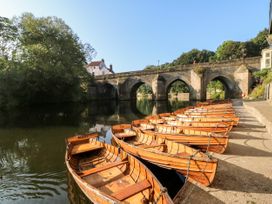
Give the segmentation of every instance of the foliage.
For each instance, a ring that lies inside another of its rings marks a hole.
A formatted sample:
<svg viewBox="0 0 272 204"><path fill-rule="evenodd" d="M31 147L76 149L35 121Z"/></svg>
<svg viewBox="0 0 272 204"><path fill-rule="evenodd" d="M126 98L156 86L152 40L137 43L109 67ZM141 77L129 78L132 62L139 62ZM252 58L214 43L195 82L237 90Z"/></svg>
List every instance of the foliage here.
<svg viewBox="0 0 272 204"><path fill-rule="evenodd" d="M77 101L81 100L83 91L80 85L80 79L88 76L85 67L86 60L94 51L90 45L82 44L76 34L60 19L55 17L37 18L28 12L19 17L15 18L11 21L5 20L6 24L0 24L4 28L1 33L1 39L7 38L6 36L13 36L8 38L12 43L17 45L12 47L12 55L7 57L3 52L0 56L0 91L1 105L9 106L20 105L27 105L37 103L58 103L70 101ZM1 44L2 48L6 44Z"/></svg>
<svg viewBox="0 0 272 204"><path fill-rule="evenodd" d="M203 50L193 49L187 52L182 53L181 56L174 60L170 63L166 63L159 66L151 65L145 67L144 69L152 70L157 69L168 69L179 65L183 65L196 63L211 62L226 60L237 59L245 57L252 57L259 56L264 48L268 47L268 43L266 39L268 35L268 31L269 30L265 29L259 32L256 37L248 41L243 42L237 41L231 41L231 40L223 42L217 49L216 52L211 51L207 50Z"/></svg>
<svg viewBox="0 0 272 204"><path fill-rule="evenodd" d="M262 98L264 94L265 88L266 85L272 82L272 71L269 69L263 69L259 71L253 73L253 76L257 78L257 80L259 83L252 91L250 94L250 98L254 99L258 99Z"/></svg>
<svg viewBox="0 0 272 204"><path fill-rule="evenodd" d="M203 67L201 67L198 65L193 68L193 69L196 74L200 75L204 74L205 70L205 68Z"/></svg>
<svg viewBox="0 0 272 204"><path fill-rule="evenodd" d="M260 84L256 86L250 94L250 98L255 99L261 99L263 97L265 89L265 85L264 84Z"/></svg>
<svg viewBox="0 0 272 204"><path fill-rule="evenodd" d="M144 68L145 70L149 70L158 69L158 67L154 65L149 65Z"/></svg>
<svg viewBox="0 0 272 204"><path fill-rule="evenodd" d="M258 79L262 80L267 77L268 73L270 72L269 69L262 69L262 70L254 72L253 75L255 77Z"/></svg>
<svg viewBox="0 0 272 204"><path fill-rule="evenodd" d="M240 42L230 41L225 41L224 43L217 48L216 53L216 59L219 60L229 60L242 57L243 56L242 51L242 46Z"/></svg>
<svg viewBox="0 0 272 204"><path fill-rule="evenodd" d="M214 57L215 53L211 51L207 50L203 50L193 49L191 51L183 53L180 57L173 61L172 64L174 66L179 65L183 65L197 63L209 62L209 60L213 55Z"/></svg>
<svg viewBox="0 0 272 204"><path fill-rule="evenodd" d="M269 45L266 39L269 34L269 32L267 28L263 29L265 30L259 32L257 36L255 38L251 39L251 43L252 41L257 47L259 51L259 55L261 54L261 50L268 47Z"/></svg>
<svg viewBox="0 0 272 204"><path fill-rule="evenodd" d="M13 52L15 49L17 43L16 39L17 33L17 28L10 19L3 17L0 16L0 58L4 58L9 59L12 57Z"/></svg>
<svg viewBox="0 0 272 204"><path fill-rule="evenodd" d="M140 94L146 96L144 95L148 95L152 94L152 89L149 85L143 84L137 89L137 94Z"/></svg>
<svg viewBox="0 0 272 204"><path fill-rule="evenodd" d="M216 100L219 99L224 99L225 97L224 85L218 80L212 80L207 86L207 91L210 95L210 99Z"/></svg>
<svg viewBox="0 0 272 204"><path fill-rule="evenodd" d="M246 57L251 57L258 56L261 54L261 50L267 47L268 45L266 38L268 35L268 31L269 30L265 29L263 31L259 32L257 36L254 38L250 40L245 42L233 41L226 41L217 48L216 53L216 60L225 60L236 59Z"/></svg>
<svg viewBox="0 0 272 204"><path fill-rule="evenodd" d="M185 82L178 80L179 81L175 81L174 84L173 82L169 90L169 93L173 94L184 93L189 93L190 91L188 86Z"/></svg>
<svg viewBox="0 0 272 204"><path fill-rule="evenodd" d="M148 115L152 114L153 107L154 105L154 101L146 99L146 98L138 100L136 102L136 107L138 111L144 115Z"/></svg>

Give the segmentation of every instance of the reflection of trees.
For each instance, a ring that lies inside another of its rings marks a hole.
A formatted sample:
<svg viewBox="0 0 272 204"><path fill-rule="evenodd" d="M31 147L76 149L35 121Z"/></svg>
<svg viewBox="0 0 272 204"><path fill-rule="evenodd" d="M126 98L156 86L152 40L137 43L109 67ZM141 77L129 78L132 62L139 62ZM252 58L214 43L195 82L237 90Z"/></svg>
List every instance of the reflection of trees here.
<svg viewBox="0 0 272 204"><path fill-rule="evenodd" d="M176 110L187 106L192 105L193 102L189 101L182 101L175 99L171 100L169 100L168 103L168 111L171 112L175 111Z"/></svg>
<svg viewBox="0 0 272 204"><path fill-rule="evenodd" d="M16 196L11 192L16 192L17 198L22 197L29 199L36 198L54 197L55 198L62 195L66 191L64 170L65 172L65 167L63 162L65 151L65 139L67 136L74 135L77 130L78 129L65 126L61 127L31 128L24 129L20 128L6 129L0 129L0 167L0 175L3 176L2 181L0 184L0 189L3 189L2 183L5 187L5 197L7 198Z"/></svg>
<svg viewBox="0 0 272 204"><path fill-rule="evenodd" d="M5 111L0 112L0 127L29 127L44 126L42 125L49 126L72 125L78 126L77 125L82 122L81 117L85 115L84 111L86 107L84 104L76 104L70 103L72 104L59 105L53 104L55 105L44 105L41 107L34 107L22 109L16 109L10 110L7 112L3 112Z"/></svg>
<svg viewBox="0 0 272 204"><path fill-rule="evenodd" d="M153 107L154 105L154 101L153 101L146 99L140 99L142 100L137 100L136 103L136 107L139 111L141 113L144 115L148 115L152 114Z"/></svg>

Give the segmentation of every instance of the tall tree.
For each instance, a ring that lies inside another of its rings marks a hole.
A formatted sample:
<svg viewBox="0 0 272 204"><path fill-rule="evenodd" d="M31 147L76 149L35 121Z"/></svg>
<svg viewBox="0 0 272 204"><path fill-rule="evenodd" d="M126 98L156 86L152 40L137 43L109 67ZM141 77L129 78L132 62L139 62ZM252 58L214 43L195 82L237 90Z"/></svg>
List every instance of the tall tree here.
<svg viewBox="0 0 272 204"><path fill-rule="evenodd" d="M252 42L256 45L258 49L258 53L259 55L261 54L261 50L268 47L269 46L267 41L266 39L269 34L269 33L268 29L265 28L264 30L259 32L255 38L251 39L251 43Z"/></svg>
<svg viewBox="0 0 272 204"><path fill-rule="evenodd" d="M8 72L4 72L0 79L1 87L8 86L10 93L5 95L6 91L2 89L2 97L9 96L8 101L15 101L19 104L25 104L55 102L76 101L80 100L82 92L80 84L80 77L88 76L85 68L86 58L90 57L95 50L90 45L81 43L78 37L64 21L56 17L37 18L29 13L25 13L20 17L14 18L12 23L5 19L5 21L10 23L16 34L16 38L9 38L13 42L18 42L17 47L12 59L10 61L13 65L12 69ZM6 29L3 36L9 36L11 29Z"/></svg>
<svg viewBox="0 0 272 204"><path fill-rule="evenodd" d="M172 65L182 65L187 64L198 63L209 62L210 58L215 55L215 53L211 51L207 50L203 50L193 49L191 51L183 53L181 56L172 62Z"/></svg>

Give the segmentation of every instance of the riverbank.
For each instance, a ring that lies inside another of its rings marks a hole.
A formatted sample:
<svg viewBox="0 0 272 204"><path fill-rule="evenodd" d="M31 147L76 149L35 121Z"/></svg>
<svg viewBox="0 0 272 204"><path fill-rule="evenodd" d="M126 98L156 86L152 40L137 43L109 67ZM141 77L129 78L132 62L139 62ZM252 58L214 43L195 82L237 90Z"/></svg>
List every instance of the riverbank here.
<svg viewBox="0 0 272 204"><path fill-rule="evenodd" d="M272 156L272 137L267 130L272 128L269 126L265 127L266 122L261 118L266 118L266 120L272 122L272 105L265 102L245 102L243 106L242 101L236 100L234 102L235 108L240 118L240 124L232 130L230 134L230 139L228 147L224 154L213 154L219 161L216 177L214 183L209 187L196 186L196 184L188 183L184 190L180 203L184 204L193 203L215 204L226 203L238 203L251 204L260 203L265 204L271 203L272 197L272 164L271 160Z"/></svg>

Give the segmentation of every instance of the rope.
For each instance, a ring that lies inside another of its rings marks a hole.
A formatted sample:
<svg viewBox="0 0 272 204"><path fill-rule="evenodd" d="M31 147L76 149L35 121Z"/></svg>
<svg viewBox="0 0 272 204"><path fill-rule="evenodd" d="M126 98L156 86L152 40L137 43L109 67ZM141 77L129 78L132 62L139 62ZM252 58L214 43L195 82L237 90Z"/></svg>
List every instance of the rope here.
<svg viewBox="0 0 272 204"><path fill-rule="evenodd" d="M157 204L158 203L160 199L164 192L165 194L167 192L167 188L163 187L159 194L159 195L156 199L153 204Z"/></svg>
<svg viewBox="0 0 272 204"><path fill-rule="evenodd" d="M195 157L196 154L200 152L200 150L197 150L197 152L196 150L194 154L189 156L188 158L187 167L186 179L185 182L187 181L189 176L188 177L190 169L191 159Z"/></svg>
<svg viewBox="0 0 272 204"><path fill-rule="evenodd" d="M207 147L206 152L207 153L210 146L211 138L212 133L209 133L208 136L209 136L208 143Z"/></svg>

